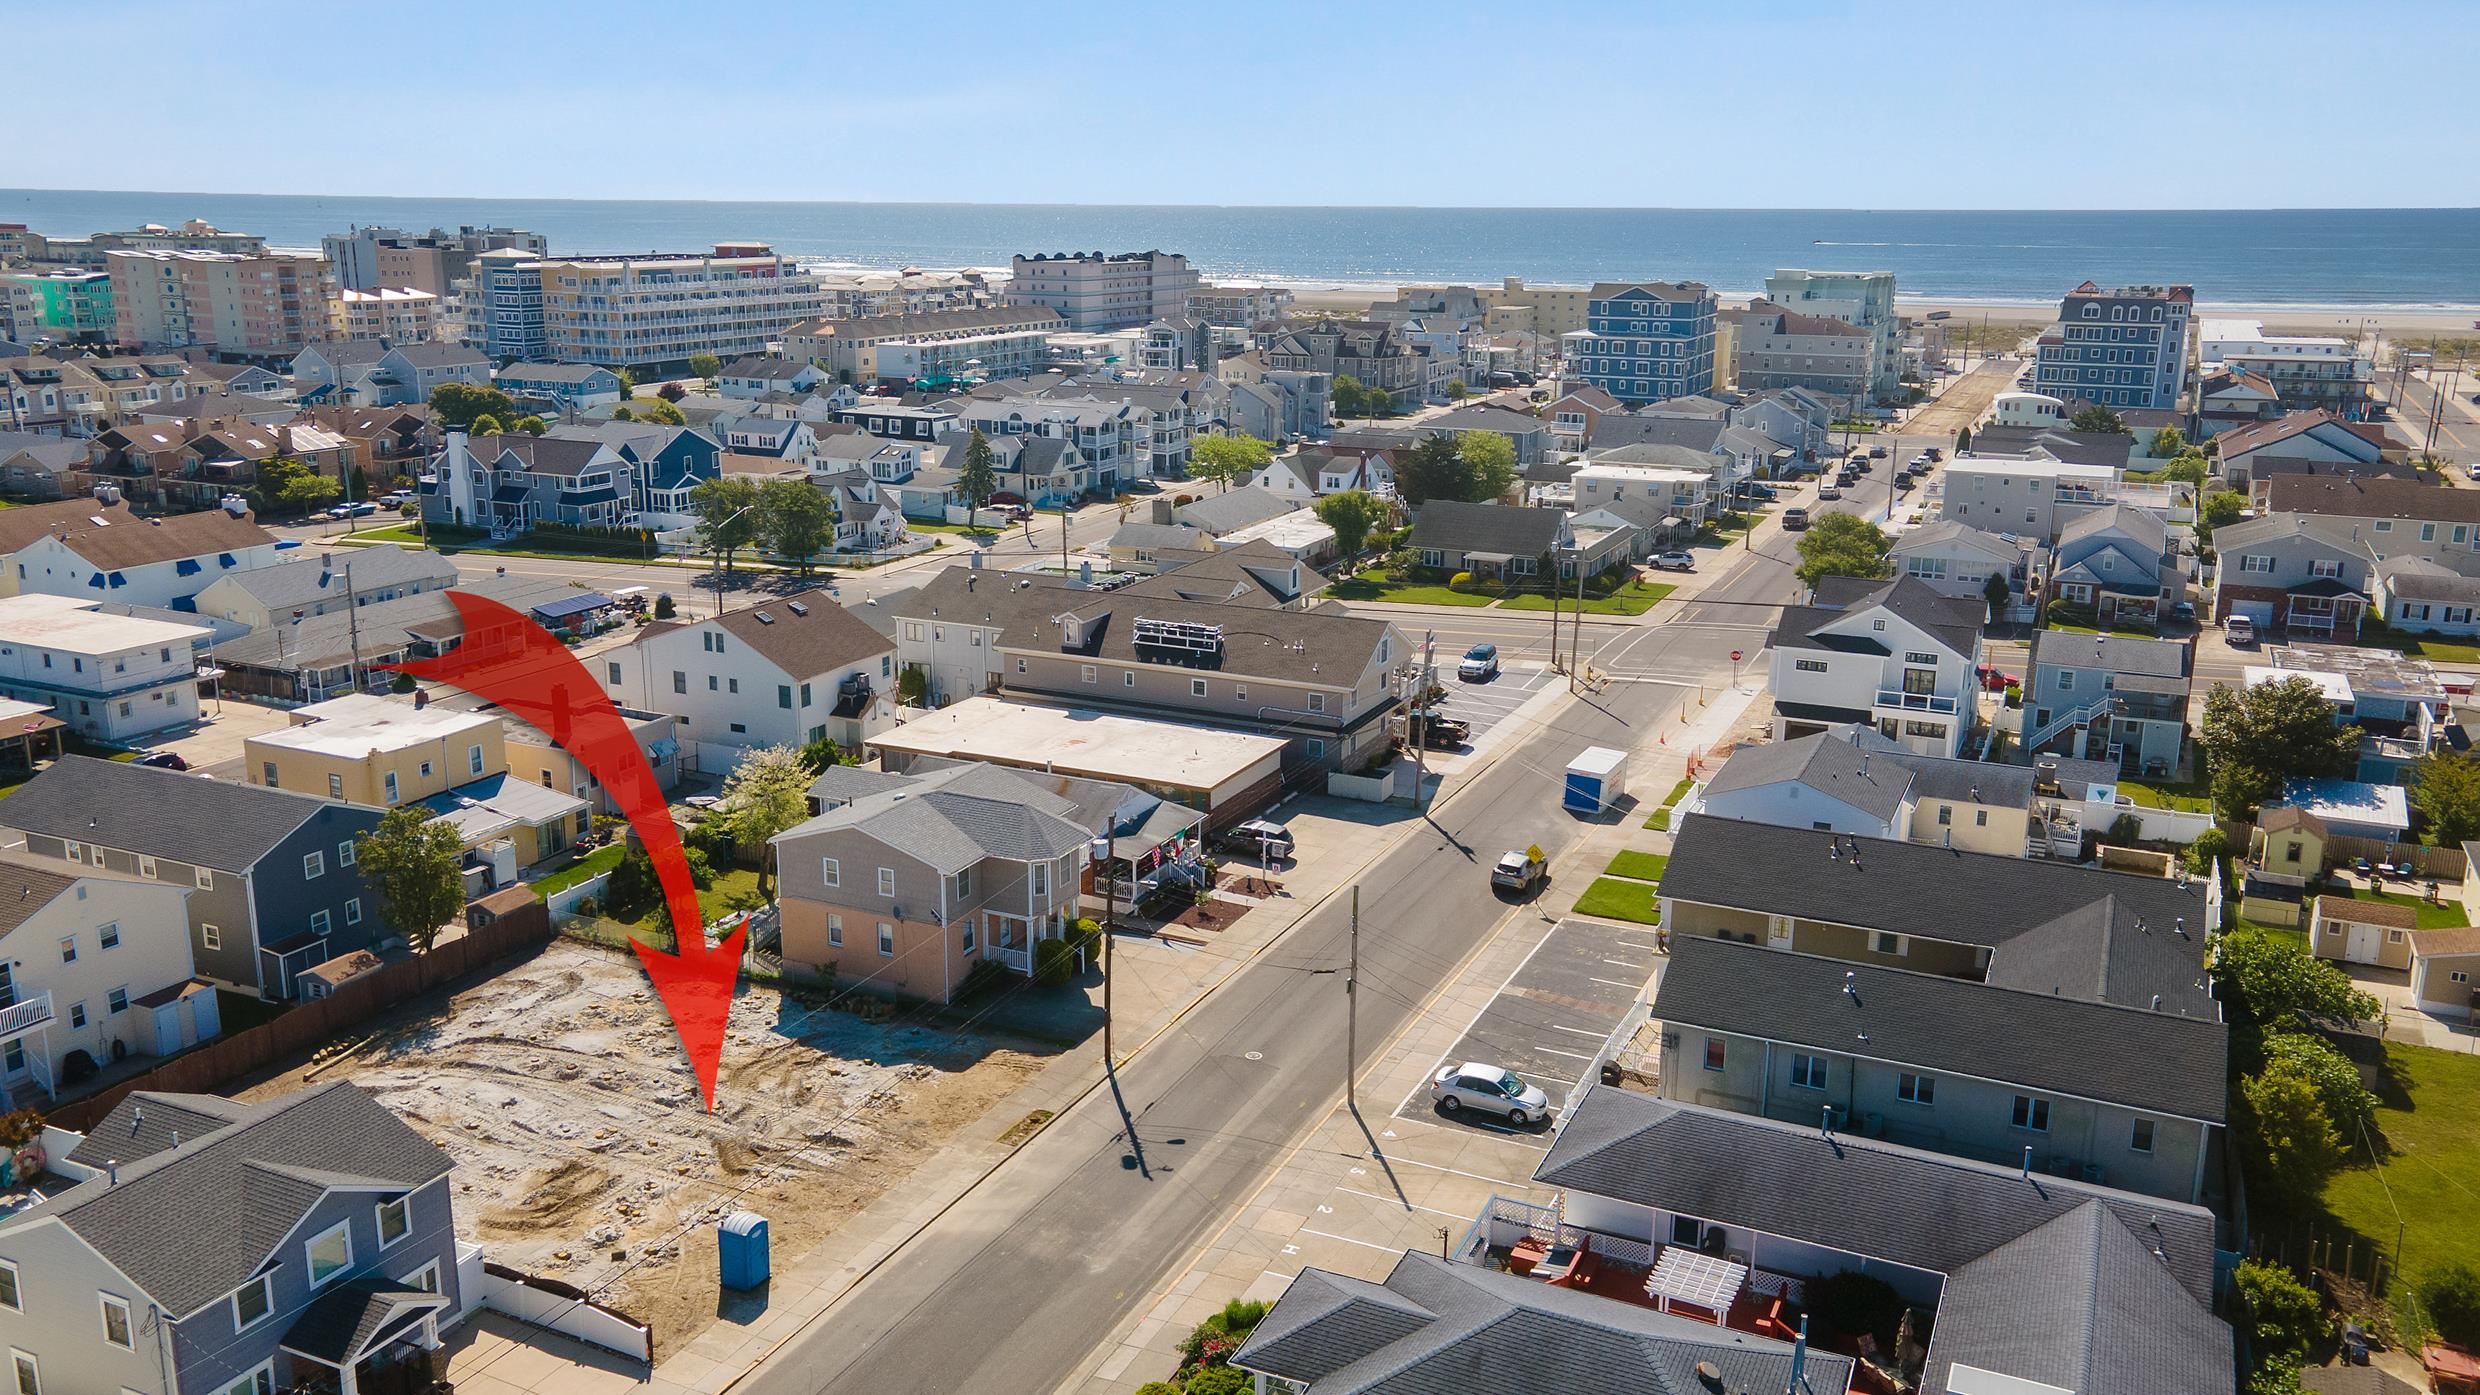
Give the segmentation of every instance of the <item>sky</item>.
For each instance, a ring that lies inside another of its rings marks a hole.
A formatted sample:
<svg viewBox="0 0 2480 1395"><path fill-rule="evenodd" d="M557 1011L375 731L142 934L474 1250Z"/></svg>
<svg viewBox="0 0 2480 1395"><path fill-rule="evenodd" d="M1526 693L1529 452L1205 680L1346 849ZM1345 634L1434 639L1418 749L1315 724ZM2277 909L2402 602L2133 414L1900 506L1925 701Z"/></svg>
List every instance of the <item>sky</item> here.
<svg viewBox="0 0 2480 1395"><path fill-rule="evenodd" d="M2460 101L2480 39L2480 6L2464 0L2285 3L1737 0L1733 3L1373 3L1255 0L1245 4L1011 3L727 5L446 0L416 6L87 0L71 21L42 0L0 0L0 28L70 23L75 45L11 68L15 133L0 157L0 186L39 188L490 197L1331 205L1893 208L2462 207L2480 205L2480 103Z"/></svg>

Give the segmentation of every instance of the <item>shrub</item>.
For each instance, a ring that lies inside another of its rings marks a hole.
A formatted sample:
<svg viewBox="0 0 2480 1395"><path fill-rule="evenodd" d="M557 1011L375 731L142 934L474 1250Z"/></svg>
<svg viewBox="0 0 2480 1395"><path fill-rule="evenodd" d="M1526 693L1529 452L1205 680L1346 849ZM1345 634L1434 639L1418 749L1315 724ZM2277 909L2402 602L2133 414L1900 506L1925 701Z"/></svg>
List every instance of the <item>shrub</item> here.
<svg viewBox="0 0 2480 1395"><path fill-rule="evenodd" d="M1226 1365L1214 1365L1199 1370L1190 1377L1186 1387L1186 1395L1248 1395L1255 1390L1254 1377L1242 1370Z"/></svg>
<svg viewBox="0 0 2480 1395"><path fill-rule="evenodd" d="M1470 587L1474 580L1473 574L1468 570L1459 570L1453 574L1449 582L1450 588L1460 590Z"/></svg>
<svg viewBox="0 0 2480 1395"><path fill-rule="evenodd" d="M672 619L676 613L676 604L673 597L668 593L658 593L653 606L653 616L657 619Z"/></svg>
<svg viewBox="0 0 2480 1395"><path fill-rule="evenodd" d="M1171 1382L1156 1381L1143 1384L1136 1390L1135 1395L1183 1395L1181 1388Z"/></svg>
<svg viewBox="0 0 2480 1395"><path fill-rule="evenodd" d="M917 665L905 667L899 674L897 684L897 695L899 703L906 706L919 707L926 704L929 691L927 671Z"/></svg>
<svg viewBox="0 0 2480 1395"><path fill-rule="evenodd" d="M2023 696L2020 683L2008 683L2003 690L2004 706L2009 709L2019 709L2022 705Z"/></svg>
<svg viewBox="0 0 2480 1395"><path fill-rule="evenodd" d="M2107 831L2107 841L2122 846L2131 846L2140 841L2142 833L2142 820L2134 813L2123 813L2113 820Z"/></svg>
<svg viewBox="0 0 2480 1395"><path fill-rule="evenodd" d="M2417 1285L2417 1296L2433 1327L2447 1341L2468 1347L2480 1343L2480 1274L2461 1264L2451 1264L2425 1275Z"/></svg>
<svg viewBox="0 0 2480 1395"><path fill-rule="evenodd" d="M1035 978L1040 985L1047 988L1059 988L1065 986L1076 973L1076 946L1065 939L1045 939L1035 945Z"/></svg>
<svg viewBox="0 0 2480 1395"><path fill-rule="evenodd" d="M1265 1303L1234 1300L1195 1327L1182 1343L1184 1367L1222 1368L1230 1353L1242 1345L1268 1309ZM1245 1390L1246 1386L1225 1387L1199 1384L1208 1371L1200 1370L1189 1378L1188 1390Z"/></svg>
<svg viewBox="0 0 2480 1395"><path fill-rule="evenodd" d="M579 916L589 918L594 918L599 916L601 909L600 903L595 897L587 896L577 902L574 909Z"/></svg>
<svg viewBox="0 0 2480 1395"><path fill-rule="evenodd" d="M2317 1296L2286 1267L2250 1259L2238 1265L2233 1285L2251 1348L2265 1367L2296 1369L2308 1360L2326 1328Z"/></svg>
<svg viewBox="0 0 2480 1395"><path fill-rule="evenodd" d="M416 680L410 673L398 672L390 684L391 692L401 695L413 692L417 686Z"/></svg>

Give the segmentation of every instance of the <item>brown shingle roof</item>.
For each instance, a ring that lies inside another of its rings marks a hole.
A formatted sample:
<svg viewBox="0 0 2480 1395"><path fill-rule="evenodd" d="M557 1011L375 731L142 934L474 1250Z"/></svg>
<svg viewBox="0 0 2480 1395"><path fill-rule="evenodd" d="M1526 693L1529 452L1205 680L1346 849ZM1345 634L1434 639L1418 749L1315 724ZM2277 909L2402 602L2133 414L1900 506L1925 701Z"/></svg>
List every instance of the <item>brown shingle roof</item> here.
<svg viewBox="0 0 2480 1395"><path fill-rule="evenodd" d="M2413 908L2388 902L2321 894L2317 899L2317 914L2322 919L2383 926L2408 930L2417 928L2417 916Z"/></svg>
<svg viewBox="0 0 2480 1395"><path fill-rule="evenodd" d="M876 654L893 651L893 643L821 590L726 613L710 622L739 640L794 679L808 678L854 665ZM808 611L806 616L791 609L796 603Z"/></svg>
<svg viewBox="0 0 2480 1395"><path fill-rule="evenodd" d="M269 545L275 539L246 515L237 517L218 509L146 520L133 513L125 502L105 506L88 499L0 511L0 551L16 552L42 536L54 536L92 566L107 570Z"/></svg>
<svg viewBox="0 0 2480 1395"><path fill-rule="evenodd" d="M2415 955L2446 955L2480 953L2480 927L2465 926L2413 931L2411 938Z"/></svg>
<svg viewBox="0 0 2480 1395"><path fill-rule="evenodd" d="M2269 513L2300 513L2332 517L2480 523L2480 490L2451 488L2394 478L2288 475L2275 478L2267 491Z"/></svg>

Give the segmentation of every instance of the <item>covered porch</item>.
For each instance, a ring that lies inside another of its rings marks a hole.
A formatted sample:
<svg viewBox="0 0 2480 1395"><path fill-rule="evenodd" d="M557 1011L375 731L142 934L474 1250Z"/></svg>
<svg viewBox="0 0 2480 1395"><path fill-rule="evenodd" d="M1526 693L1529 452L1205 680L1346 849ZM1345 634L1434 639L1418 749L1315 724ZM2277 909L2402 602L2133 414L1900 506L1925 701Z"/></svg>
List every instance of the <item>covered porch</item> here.
<svg viewBox="0 0 2480 1395"><path fill-rule="evenodd" d="M450 1304L446 1295L375 1278L351 1281L312 1302L287 1332L280 1347L289 1371L278 1371L279 1389L304 1395L430 1395L441 1388L431 1356L439 1347L438 1317Z"/></svg>
<svg viewBox="0 0 2480 1395"><path fill-rule="evenodd" d="M56 758L63 754L62 720L52 715L48 705L12 699L0 699L0 769L33 770L37 762Z"/></svg>
<svg viewBox="0 0 2480 1395"><path fill-rule="evenodd" d="M20 997L8 982L7 966L0 963L0 1109L13 1110L49 1103L58 1089L52 1073L48 1031L55 1019L53 1000L48 991Z"/></svg>

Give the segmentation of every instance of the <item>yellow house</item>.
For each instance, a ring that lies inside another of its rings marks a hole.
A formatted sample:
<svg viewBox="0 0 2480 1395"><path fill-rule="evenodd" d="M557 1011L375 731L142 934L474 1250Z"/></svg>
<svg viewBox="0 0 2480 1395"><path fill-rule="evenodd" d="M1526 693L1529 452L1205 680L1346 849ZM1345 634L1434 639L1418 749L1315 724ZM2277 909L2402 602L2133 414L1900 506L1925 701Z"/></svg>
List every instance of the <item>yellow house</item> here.
<svg viewBox="0 0 2480 1395"><path fill-rule="evenodd" d="M2325 851L2328 831L2322 819L2302 808L2285 805L2264 810L2251 836L2249 854L2251 870L2273 878L2294 878L2303 883L2320 878L2325 870Z"/></svg>
<svg viewBox="0 0 2480 1395"><path fill-rule="evenodd" d="M503 717L357 693L306 706L293 713L294 725L244 741L249 782L383 808L420 803L455 827L466 846L488 861L526 867L568 849L591 826L588 802L556 787L525 782L509 773Z"/></svg>

